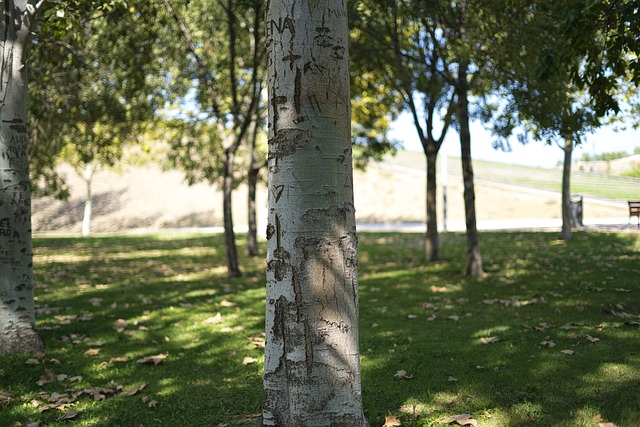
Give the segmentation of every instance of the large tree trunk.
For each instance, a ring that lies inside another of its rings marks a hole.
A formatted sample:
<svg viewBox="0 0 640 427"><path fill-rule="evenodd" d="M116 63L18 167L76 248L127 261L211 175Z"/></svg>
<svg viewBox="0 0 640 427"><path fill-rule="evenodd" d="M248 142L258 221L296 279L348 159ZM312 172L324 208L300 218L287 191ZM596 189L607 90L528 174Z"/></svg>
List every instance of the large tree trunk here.
<svg viewBox="0 0 640 427"><path fill-rule="evenodd" d="M269 223L268 227L266 341L264 376L263 425L284 427L327 426L366 426L362 408L358 344L357 240L353 200L349 86L347 50L348 38L346 4L341 0L310 2L295 0L271 0L267 5L267 41L269 72Z"/></svg>
<svg viewBox="0 0 640 427"><path fill-rule="evenodd" d="M426 153L427 165L427 182L426 205L427 226L426 235L426 257L427 261L437 261L440 259L439 246L439 241L437 215L437 151Z"/></svg>
<svg viewBox="0 0 640 427"><path fill-rule="evenodd" d="M28 54L31 41L30 34L33 28L33 6L24 1L4 0L2 4L4 15L0 23L0 32L2 36L2 58L0 82L0 326L0 354L35 352L43 351L43 345L35 329L34 288L32 254L31 206L28 158L27 115Z"/></svg>
<svg viewBox="0 0 640 427"><path fill-rule="evenodd" d="M571 216L570 185L572 153L574 146L572 136L565 136L565 142L563 147L564 155L562 182L562 225L560 238L565 241L569 241L572 239Z"/></svg>
<svg viewBox="0 0 640 427"><path fill-rule="evenodd" d="M474 276L482 275L484 273L482 263L482 259L479 244L479 238L476 221L475 201L474 178L471 156L471 141L469 125L468 98L468 87L467 76L468 64L462 61L459 65L458 84L457 83L458 96L458 116L459 121L464 192L464 197L466 224L467 250L467 263L466 274Z"/></svg>
<svg viewBox="0 0 640 427"><path fill-rule="evenodd" d="M242 274L239 265L232 211L232 195L234 184L234 162L235 154L232 149L225 150L223 181L223 222L228 275L230 277L240 277Z"/></svg>

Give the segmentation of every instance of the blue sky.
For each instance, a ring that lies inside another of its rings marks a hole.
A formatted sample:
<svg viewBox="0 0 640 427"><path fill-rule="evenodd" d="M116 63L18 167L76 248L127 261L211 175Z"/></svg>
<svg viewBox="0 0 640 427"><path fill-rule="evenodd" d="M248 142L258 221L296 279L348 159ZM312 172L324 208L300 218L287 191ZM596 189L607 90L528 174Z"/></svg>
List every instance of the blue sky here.
<svg viewBox="0 0 640 427"><path fill-rule="evenodd" d="M474 159L542 167L554 167L563 159L563 151L555 145L546 145L535 141L524 146L515 140L511 142L512 151L507 153L495 150L492 146L492 139L490 133L483 128L481 124L472 122L471 126L472 150L472 155ZM606 152L621 151L633 153L635 147L640 147L640 130L614 131L614 126L606 126L594 133L586 135L586 140L581 146L576 148L573 155L574 160L580 158L585 152L593 155ZM408 150L423 152L411 117L404 113L394 122L390 136L403 142L404 148ZM458 157L460 156L458 133L450 129L439 154Z"/></svg>

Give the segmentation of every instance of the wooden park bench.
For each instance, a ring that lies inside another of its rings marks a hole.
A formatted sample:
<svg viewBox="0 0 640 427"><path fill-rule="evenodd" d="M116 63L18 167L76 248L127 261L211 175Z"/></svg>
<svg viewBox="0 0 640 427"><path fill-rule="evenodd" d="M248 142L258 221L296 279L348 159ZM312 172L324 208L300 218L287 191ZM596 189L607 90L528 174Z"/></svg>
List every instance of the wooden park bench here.
<svg viewBox="0 0 640 427"><path fill-rule="evenodd" d="M638 219L638 225L640 228L640 201L628 201L629 209L629 222L631 222L631 218L635 215Z"/></svg>

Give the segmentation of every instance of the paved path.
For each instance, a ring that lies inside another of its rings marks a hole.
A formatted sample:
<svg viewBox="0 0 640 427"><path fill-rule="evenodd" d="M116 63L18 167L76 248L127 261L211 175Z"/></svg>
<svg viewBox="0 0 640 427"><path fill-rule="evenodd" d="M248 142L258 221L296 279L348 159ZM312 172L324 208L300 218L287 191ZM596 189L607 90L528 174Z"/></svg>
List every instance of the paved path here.
<svg viewBox="0 0 640 427"><path fill-rule="evenodd" d="M477 227L479 231L513 230L521 230L530 231L537 230L552 231L561 229L562 223L561 219L517 219L515 220L486 220L477 222ZM627 230L640 232L640 229L635 222L629 223L629 218L598 218L590 220L584 220L584 227L580 229L604 231L622 231ZM426 225L422 223L390 223L388 224L358 224L358 231L385 231L426 232ZM457 232L464 231L466 228L464 221L448 221L446 225L446 230L444 224L439 224L439 231L447 231Z"/></svg>

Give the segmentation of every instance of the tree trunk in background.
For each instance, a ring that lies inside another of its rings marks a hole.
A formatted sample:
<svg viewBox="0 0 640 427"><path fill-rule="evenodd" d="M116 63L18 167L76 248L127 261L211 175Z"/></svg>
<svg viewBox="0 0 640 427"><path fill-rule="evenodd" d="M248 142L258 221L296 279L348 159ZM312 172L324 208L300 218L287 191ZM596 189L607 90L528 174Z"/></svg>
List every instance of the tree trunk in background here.
<svg viewBox="0 0 640 427"><path fill-rule="evenodd" d="M226 149L223 165L224 170L223 177L223 220L225 243L225 249L227 261L227 273L229 277L240 277L242 274L240 270L235 235L232 212L232 195L234 184L234 166L235 152L230 149Z"/></svg>
<svg viewBox="0 0 640 427"><path fill-rule="evenodd" d="M563 145L564 156L562 180L562 225L560 238L565 241L569 241L572 239L570 195L570 187L572 152L574 146L572 136L566 136L564 146Z"/></svg>
<svg viewBox="0 0 640 427"><path fill-rule="evenodd" d="M437 226L438 223L437 218L437 151L430 153L426 153L427 165L427 182L426 205L427 226L426 235L426 258L428 262L437 261L440 259L439 246L439 236Z"/></svg>
<svg viewBox="0 0 640 427"><path fill-rule="evenodd" d="M90 229L92 213L92 183L93 177L95 170L92 164L88 164L83 175L86 187L86 194L84 211L82 227L82 235L86 237L90 235Z"/></svg>
<svg viewBox="0 0 640 427"><path fill-rule="evenodd" d="M258 122L258 118L254 118L254 122L250 138L251 138L250 157L247 175L248 187L248 224L247 247L247 255L253 257L259 255L259 249L257 235L257 217L256 200L258 180L261 167L264 163L259 161L256 149Z"/></svg>
<svg viewBox="0 0 640 427"><path fill-rule="evenodd" d="M259 252L257 236L256 199L257 188L259 169L254 168L253 162L248 171L248 224L247 247L247 255L252 257L257 256Z"/></svg>
<svg viewBox="0 0 640 427"><path fill-rule="evenodd" d="M484 274L479 244L479 238L476 221L475 201L474 178L471 156L471 141L469 125L468 98L468 86L467 77L468 63L462 61L459 65L457 88L458 94L458 116L459 121L464 192L467 246L467 264L466 275L478 276Z"/></svg>
<svg viewBox="0 0 640 427"><path fill-rule="evenodd" d="M362 408L358 344L357 240L353 199L348 60L347 53L348 37L346 5L343 0L310 1L290 0L267 0L267 44L269 71L269 223L268 227L266 339L264 377L263 425L285 427L326 426L366 426Z"/></svg>
<svg viewBox="0 0 640 427"><path fill-rule="evenodd" d="M31 206L28 155L27 110L28 54L31 41L30 34L34 26L33 6L26 1L16 1L4 0L2 4L4 16L0 22L0 32L2 36L2 60L0 74L0 265L0 354L36 352L44 351L43 345L35 330L34 286L32 256Z"/></svg>

